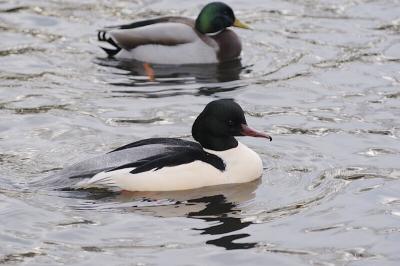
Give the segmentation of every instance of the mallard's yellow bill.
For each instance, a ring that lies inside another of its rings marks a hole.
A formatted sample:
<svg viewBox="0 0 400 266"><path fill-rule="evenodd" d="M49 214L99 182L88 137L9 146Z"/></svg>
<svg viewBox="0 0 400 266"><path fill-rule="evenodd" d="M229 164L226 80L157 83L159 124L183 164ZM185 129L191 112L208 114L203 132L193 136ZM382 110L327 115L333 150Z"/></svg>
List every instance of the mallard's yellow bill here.
<svg viewBox="0 0 400 266"><path fill-rule="evenodd" d="M249 26L241 22L240 20L236 19L235 20L233 26L236 27L244 29L251 29Z"/></svg>

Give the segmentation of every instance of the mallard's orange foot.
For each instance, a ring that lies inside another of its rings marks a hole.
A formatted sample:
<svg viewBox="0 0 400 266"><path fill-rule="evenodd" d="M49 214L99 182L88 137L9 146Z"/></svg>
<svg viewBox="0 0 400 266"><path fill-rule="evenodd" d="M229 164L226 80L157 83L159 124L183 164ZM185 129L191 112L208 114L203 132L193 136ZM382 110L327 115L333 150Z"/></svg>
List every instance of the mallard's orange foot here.
<svg viewBox="0 0 400 266"><path fill-rule="evenodd" d="M143 66L147 76L148 77L150 81L154 81L155 79L154 71L150 64L146 63L144 63Z"/></svg>

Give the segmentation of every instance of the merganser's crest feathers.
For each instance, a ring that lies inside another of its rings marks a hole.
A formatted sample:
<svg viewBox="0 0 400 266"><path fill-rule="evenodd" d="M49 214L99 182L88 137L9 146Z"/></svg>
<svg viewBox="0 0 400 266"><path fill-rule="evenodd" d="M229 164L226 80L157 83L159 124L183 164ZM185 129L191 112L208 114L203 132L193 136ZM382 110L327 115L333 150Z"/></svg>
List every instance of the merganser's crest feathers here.
<svg viewBox="0 0 400 266"><path fill-rule="evenodd" d="M192 128L192 134L195 140L197 140L204 148L219 151L235 148L238 144L238 143L234 136L242 136L241 131L241 124L247 124L242 108L237 103L230 99L221 99L209 103L195 121Z"/></svg>

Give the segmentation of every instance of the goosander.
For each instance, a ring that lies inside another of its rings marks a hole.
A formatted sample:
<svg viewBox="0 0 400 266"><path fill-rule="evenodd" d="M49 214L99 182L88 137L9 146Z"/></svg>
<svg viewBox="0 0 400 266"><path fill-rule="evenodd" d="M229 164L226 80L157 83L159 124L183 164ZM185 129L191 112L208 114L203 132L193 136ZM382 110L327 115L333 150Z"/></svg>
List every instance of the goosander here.
<svg viewBox="0 0 400 266"><path fill-rule="evenodd" d="M106 188L114 190L137 191L172 191L185 190L217 185L241 183L249 182L260 178L263 170L262 161L257 153L235 139L235 136L246 136L266 138L272 140L269 135L251 128L247 124L242 108L237 103L230 99L221 99L210 102L199 115L192 126L192 136L197 142L173 138L151 138L138 141L118 148L104 155L87 160L68 167L61 171L60 175L69 180L82 179L75 184L75 188Z"/></svg>

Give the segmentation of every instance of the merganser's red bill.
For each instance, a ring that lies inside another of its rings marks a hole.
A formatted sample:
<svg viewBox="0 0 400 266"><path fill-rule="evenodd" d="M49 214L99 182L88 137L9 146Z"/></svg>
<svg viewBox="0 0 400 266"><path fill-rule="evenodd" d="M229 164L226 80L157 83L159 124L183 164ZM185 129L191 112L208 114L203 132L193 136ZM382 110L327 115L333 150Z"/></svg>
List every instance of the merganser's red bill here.
<svg viewBox="0 0 400 266"><path fill-rule="evenodd" d="M245 124L241 124L242 129L240 133L243 135L248 136L255 137L266 138L272 141L272 137L267 134L263 132L258 131L249 127L249 126Z"/></svg>

